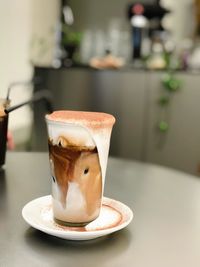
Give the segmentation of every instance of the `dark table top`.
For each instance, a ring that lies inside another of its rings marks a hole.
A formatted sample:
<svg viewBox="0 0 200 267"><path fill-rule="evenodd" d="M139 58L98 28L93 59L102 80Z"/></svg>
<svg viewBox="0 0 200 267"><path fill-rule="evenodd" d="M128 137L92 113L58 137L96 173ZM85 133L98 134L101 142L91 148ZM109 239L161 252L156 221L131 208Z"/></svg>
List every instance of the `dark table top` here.
<svg viewBox="0 0 200 267"><path fill-rule="evenodd" d="M105 189L104 195L126 203L134 212L134 219L128 227L111 235L90 241L67 241L46 234L32 228L22 219L21 212L24 205L31 200L41 196L51 194L51 181L49 176L48 155L44 153L14 153L8 153L5 171L0 171L0 267L19 266L39 267L60 266L87 267L91 266L112 267L130 266L143 267L152 266L157 267L200 266L200 182L199 178L173 170L153 165L130 161L111 158L109 159Z"/></svg>

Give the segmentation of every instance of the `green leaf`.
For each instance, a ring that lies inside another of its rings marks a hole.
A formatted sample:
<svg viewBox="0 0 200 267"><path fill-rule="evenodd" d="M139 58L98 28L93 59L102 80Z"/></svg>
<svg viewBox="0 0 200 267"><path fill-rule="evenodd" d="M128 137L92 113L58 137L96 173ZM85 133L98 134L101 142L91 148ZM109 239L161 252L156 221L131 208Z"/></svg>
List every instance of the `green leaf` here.
<svg viewBox="0 0 200 267"><path fill-rule="evenodd" d="M167 122L162 120L162 121L159 122L158 127L161 132L166 132L169 128L169 126Z"/></svg>
<svg viewBox="0 0 200 267"><path fill-rule="evenodd" d="M158 103L162 106L164 106L168 105L170 100L169 96L161 96L158 101Z"/></svg>
<svg viewBox="0 0 200 267"><path fill-rule="evenodd" d="M64 24L63 23L62 30L62 44L65 45L77 45L75 46L79 45L82 39L82 34L81 32L77 32L73 31L70 27Z"/></svg>

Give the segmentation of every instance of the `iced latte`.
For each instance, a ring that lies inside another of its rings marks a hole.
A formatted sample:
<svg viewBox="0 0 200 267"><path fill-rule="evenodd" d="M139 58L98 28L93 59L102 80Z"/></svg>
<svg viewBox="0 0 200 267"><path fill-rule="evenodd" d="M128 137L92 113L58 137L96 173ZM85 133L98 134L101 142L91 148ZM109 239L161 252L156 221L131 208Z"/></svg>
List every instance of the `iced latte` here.
<svg viewBox="0 0 200 267"><path fill-rule="evenodd" d="M49 156L52 180L52 188L53 210L55 220L59 223L74 226L83 226L97 218L100 211L104 185L111 132L115 120L112 115L103 113L72 111L56 111L46 117L48 132Z"/></svg>

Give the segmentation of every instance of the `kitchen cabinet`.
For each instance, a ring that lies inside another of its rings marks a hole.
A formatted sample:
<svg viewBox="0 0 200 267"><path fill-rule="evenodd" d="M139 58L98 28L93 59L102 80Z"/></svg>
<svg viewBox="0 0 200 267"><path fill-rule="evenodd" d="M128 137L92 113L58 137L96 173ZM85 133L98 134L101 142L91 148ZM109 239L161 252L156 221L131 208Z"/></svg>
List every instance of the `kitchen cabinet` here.
<svg viewBox="0 0 200 267"><path fill-rule="evenodd" d="M43 80L42 85L35 86L35 91L46 88L52 93L54 109L66 109L107 112L113 114L116 118L116 123L113 129L110 150L110 155L154 163L175 168L190 173L198 175L200 171L200 148L198 144L200 136L200 126L199 121L200 107L199 103L200 95L200 88L199 90L200 79L198 75L187 72L177 72L175 76L182 81L182 88L174 94L164 114L169 124L168 131L161 133L158 129L157 124L162 118L163 110L158 104L158 100L162 93L161 80L163 76L163 72L148 71L128 69L122 70L106 70L96 71L88 68L55 69L47 68L35 68L35 75L41 76ZM34 108L34 127L32 139L32 150L46 150L46 126L42 115L45 111L42 103L38 103Z"/></svg>
<svg viewBox="0 0 200 267"><path fill-rule="evenodd" d="M177 73L176 77L180 79L182 83L182 86L180 90L174 93L169 105L166 107L165 116L169 124L169 128L168 131L161 133L158 129L157 125L160 119L162 119L162 109L158 104L158 99L162 92L161 80L164 73L157 72L153 72L149 74L149 81L148 92L146 95L148 98L148 104L147 123L148 121L146 136L145 159L146 161L171 167L194 174L199 175L200 169L200 148L199 144L200 132L200 122L199 124L200 107L199 103L200 97L200 79L198 75L187 73Z"/></svg>

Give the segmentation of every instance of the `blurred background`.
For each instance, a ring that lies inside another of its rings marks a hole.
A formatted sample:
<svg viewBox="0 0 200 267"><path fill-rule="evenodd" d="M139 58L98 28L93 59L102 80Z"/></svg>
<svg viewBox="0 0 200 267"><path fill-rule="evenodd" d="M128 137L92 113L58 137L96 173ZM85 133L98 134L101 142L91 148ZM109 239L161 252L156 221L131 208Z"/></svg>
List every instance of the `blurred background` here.
<svg viewBox="0 0 200 267"><path fill-rule="evenodd" d="M83 0L62 0L9 0L0 2L0 31L1 35L0 54L1 64L0 97L6 97L8 88L15 82L27 82L13 87L10 94L11 106L31 98L34 93L44 89L48 90L52 97L52 103L55 109L65 109L99 111L107 112L113 114L117 120L112 137L110 155L120 157L155 163L185 171L200 176L200 148L199 144L200 130L199 116L200 112L199 100L200 96L200 0L147 0L141 1L119 0ZM46 132L44 116L47 111L44 103L38 102L31 106L25 106L9 115L9 129L13 136L15 144L15 150L40 151L47 151ZM26 83L34 79L40 79L38 83Z"/></svg>

